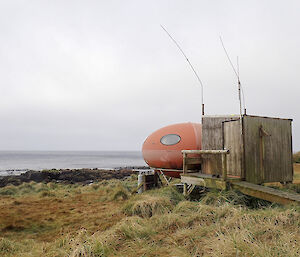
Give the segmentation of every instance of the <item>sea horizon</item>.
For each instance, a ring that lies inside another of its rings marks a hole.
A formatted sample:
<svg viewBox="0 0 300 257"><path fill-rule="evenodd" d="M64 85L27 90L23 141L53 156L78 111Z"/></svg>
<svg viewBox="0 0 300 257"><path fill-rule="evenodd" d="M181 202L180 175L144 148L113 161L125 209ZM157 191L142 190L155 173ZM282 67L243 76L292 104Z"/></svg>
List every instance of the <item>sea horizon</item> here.
<svg viewBox="0 0 300 257"><path fill-rule="evenodd" d="M100 150L14 150L0 150L0 176L20 174L29 170L38 170L61 169L76 169L89 168L112 169L126 167L136 167L145 166L146 164L143 159L141 151L127 150L106 150L108 151Z"/></svg>

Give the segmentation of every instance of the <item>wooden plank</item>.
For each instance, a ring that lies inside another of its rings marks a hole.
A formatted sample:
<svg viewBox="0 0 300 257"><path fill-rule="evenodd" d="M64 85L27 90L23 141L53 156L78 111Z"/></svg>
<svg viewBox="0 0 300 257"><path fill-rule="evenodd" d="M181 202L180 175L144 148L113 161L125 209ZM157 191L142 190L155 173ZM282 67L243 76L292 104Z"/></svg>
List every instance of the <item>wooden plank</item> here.
<svg viewBox="0 0 300 257"><path fill-rule="evenodd" d="M254 117L265 118L279 120L284 120L293 121L293 119L289 118L285 118L271 117L264 116L250 115L246 115L244 116L250 117Z"/></svg>
<svg viewBox="0 0 300 257"><path fill-rule="evenodd" d="M227 186L227 183L219 178L205 177L200 177L185 175L181 175L181 182L185 184L189 184L196 185L204 186L210 188L214 188L224 190L226 190Z"/></svg>
<svg viewBox="0 0 300 257"><path fill-rule="evenodd" d="M185 160L185 165L197 164L201 164L202 162L202 158L200 157L196 158L198 157L186 157Z"/></svg>
<svg viewBox="0 0 300 257"><path fill-rule="evenodd" d="M195 187L195 185L191 185L187 192L187 196L188 194L189 196Z"/></svg>
<svg viewBox="0 0 300 257"><path fill-rule="evenodd" d="M132 189L131 194L133 194L137 193L137 192L140 188L144 186L144 182L143 181L140 185L133 190Z"/></svg>
<svg viewBox="0 0 300 257"><path fill-rule="evenodd" d="M182 153L189 154L229 154L229 150L182 150Z"/></svg>
<svg viewBox="0 0 300 257"><path fill-rule="evenodd" d="M186 173L187 169L186 160L187 154L183 152L183 174Z"/></svg>
<svg viewBox="0 0 300 257"><path fill-rule="evenodd" d="M227 158L226 154L222 154L222 178L225 182L227 179Z"/></svg>
<svg viewBox="0 0 300 257"><path fill-rule="evenodd" d="M294 194L274 189L269 187L257 185L255 184L242 181L238 182L232 182L231 185L232 188L241 192L244 194L248 195L265 200L272 202L275 202L281 204L291 204L296 203L300 204L300 194Z"/></svg>
<svg viewBox="0 0 300 257"><path fill-rule="evenodd" d="M201 172L190 171L188 174L188 176L203 178L208 178L221 179L221 178L218 174L217 176L215 175L209 174L199 173ZM236 181L240 181L242 179L238 177L227 177L227 180L234 181L232 180Z"/></svg>
<svg viewBox="0 0 300 257"><path fill-rule="evenodd" d="M183 183L183 195L186 196L187 196L187 183Z"/></svg>

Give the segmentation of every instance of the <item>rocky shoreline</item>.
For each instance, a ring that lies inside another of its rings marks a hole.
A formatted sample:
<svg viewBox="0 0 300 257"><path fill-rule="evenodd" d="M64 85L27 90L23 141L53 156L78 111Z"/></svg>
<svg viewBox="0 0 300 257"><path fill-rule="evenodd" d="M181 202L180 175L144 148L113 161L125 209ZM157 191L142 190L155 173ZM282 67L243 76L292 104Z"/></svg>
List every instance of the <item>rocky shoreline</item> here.
<svg viewBox="0 0 300 257"><path fill-rule="evenodd" d="M108 170L102 169L63 169L57 170L55 169L51 170L35 171L31 170L26 172L19 175L14 175L4 176L0 177L0 187L4 187L10 184L18 186L24 182L32 182L30 181L38 182L42 182L46 183L53 182L69 184L79 183L82 184L88 184L99 181L103 180L116 179L122 179L132 175L133 174L137 174L139 170L143 169L147 169L147 167L127 167L121 168Z"/></svg>

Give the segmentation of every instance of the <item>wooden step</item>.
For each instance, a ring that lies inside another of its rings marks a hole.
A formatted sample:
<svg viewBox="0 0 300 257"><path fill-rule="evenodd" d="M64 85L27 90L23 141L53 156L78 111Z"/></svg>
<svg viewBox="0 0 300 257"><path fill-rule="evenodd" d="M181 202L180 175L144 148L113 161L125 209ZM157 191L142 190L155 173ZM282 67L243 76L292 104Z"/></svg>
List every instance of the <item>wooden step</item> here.
<svg viewBox="0 0 300 257"><path fill-rule="evenodd" d="M206 174L202 174L198 172L199 173L189 173L181 174L181 182L185 184L196 185L198 185L210 188L215 188L219 189L224 190L227 188L227 182L217 177L213 177L212 175Z"/></svg>

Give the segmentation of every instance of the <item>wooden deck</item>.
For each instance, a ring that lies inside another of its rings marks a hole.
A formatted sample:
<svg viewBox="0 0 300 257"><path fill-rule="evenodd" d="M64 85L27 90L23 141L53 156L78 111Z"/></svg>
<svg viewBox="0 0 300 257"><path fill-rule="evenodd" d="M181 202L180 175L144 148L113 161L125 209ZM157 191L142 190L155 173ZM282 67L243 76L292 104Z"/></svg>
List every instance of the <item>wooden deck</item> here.
<svg viewBox="0 0 300 257"><path fill-rule="evenodd" d="M240 179L227 177L227 179L225 182L222 178L206 174L202 174L198 172L194 173L186 173L181 175L181 182L190 185L196 185L223 190L232 189L237 190L244 194L265 200L281 204L292 204L296 203L300 204L300 194L290 193L265 186L258 185L244 181L240 181Z"/></svg>
<svg viewBox="0 0 300 257"><path fill-rule="evenodd" d="M275 202L281 204L291 204L296 203L300 204L300 194L284 192L284 191L279 190L265 186L258 185L251 183L243 181L236 181L230 183L232 188L241 192L244 194L252 196L258 198L266 200L271 202Z"/></svg>

